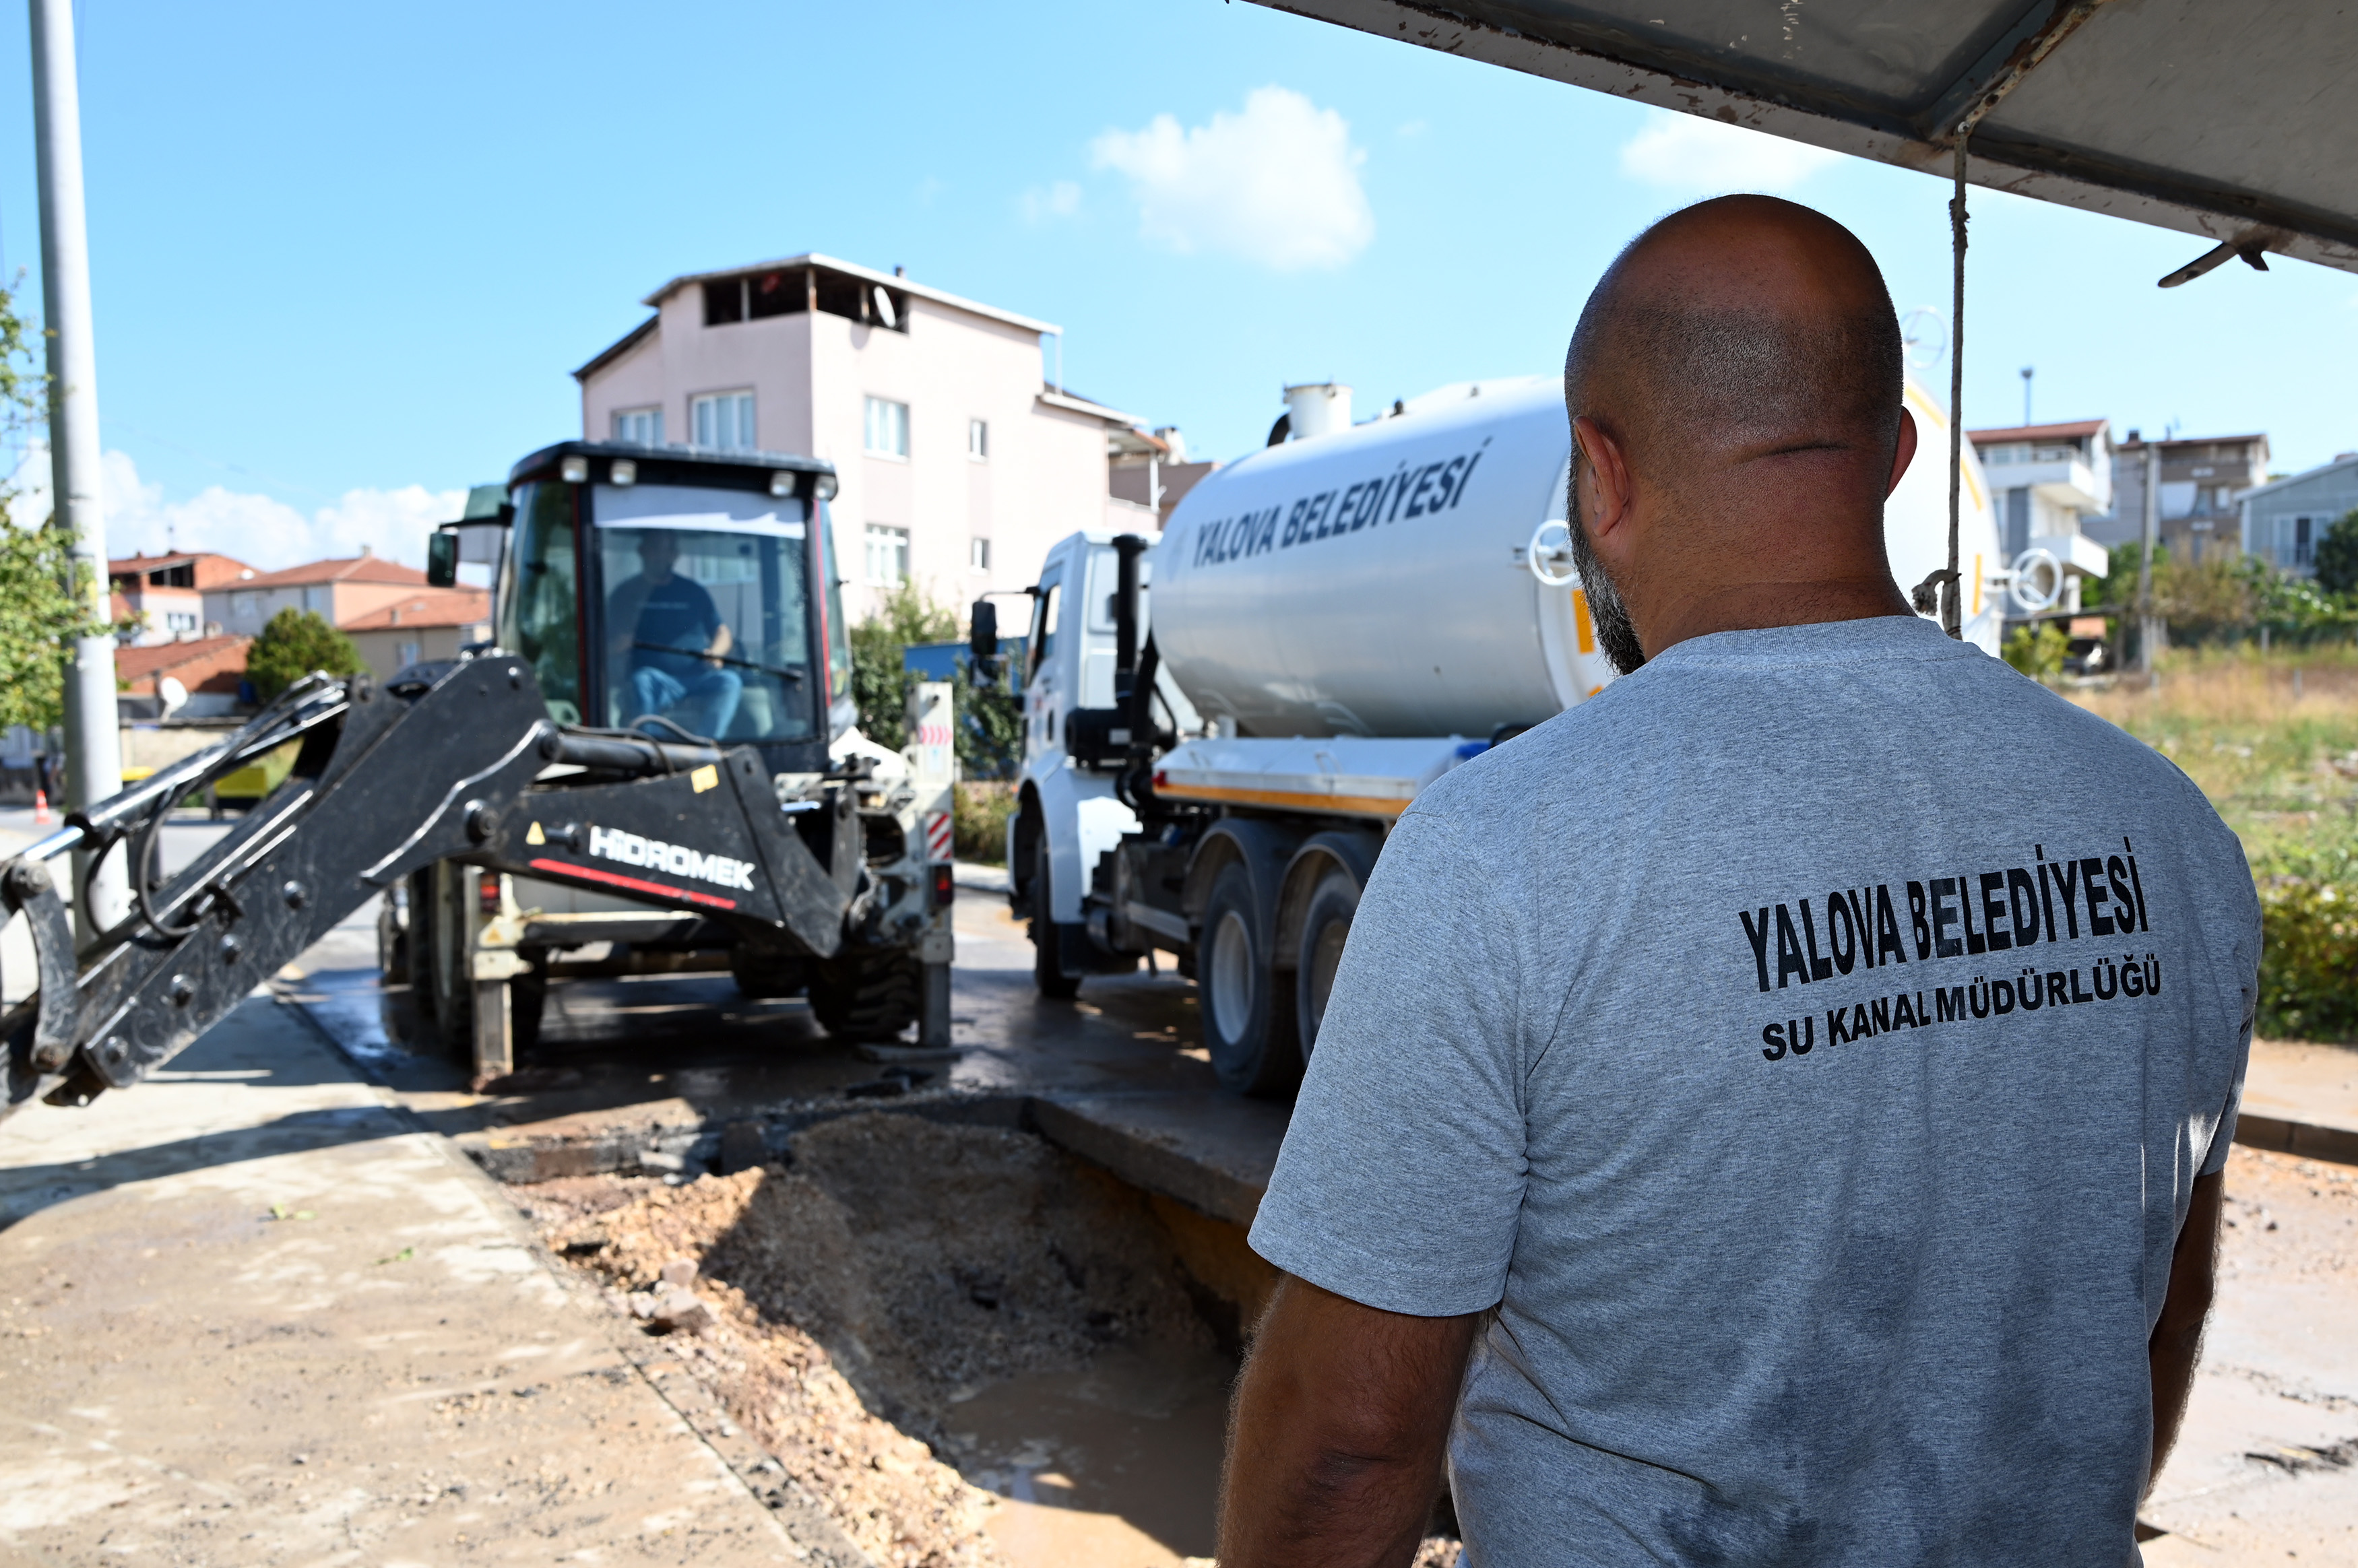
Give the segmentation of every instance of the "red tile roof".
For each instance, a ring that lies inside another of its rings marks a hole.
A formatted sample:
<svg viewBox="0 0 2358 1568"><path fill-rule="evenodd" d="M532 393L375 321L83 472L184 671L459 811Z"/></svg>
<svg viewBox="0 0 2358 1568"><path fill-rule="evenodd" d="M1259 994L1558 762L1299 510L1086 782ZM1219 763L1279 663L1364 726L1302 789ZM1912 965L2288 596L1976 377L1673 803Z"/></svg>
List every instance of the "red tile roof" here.
<svg viewBox="0 0 2358 1568"><path fill-rule="evenodd" d="M2105 430L2110 423L2105 418L2062 423L1969 430L1968 438L1977 444L2014 441L2036 441L2043 439L2066 439L2088 437Z"/></svg>
<svg viewBox="0 0 2358 1568"><path fill-rule="evenodd" d="M166 675L175 676L192 689L243 673L248 637L222 635L155 645L117 648L114 659L118 679L131 691L152 696L157 681ZM235 681L230 679L225 689L234 690Z"/></svg>
<svg viewBox="0 0 2358 1568"><path fill-rule="evenodd" d="M236 583L242 589L314 585L339 582L352 582L425 587L427 579L423 572L373 555L352 557L325 559L260 575Z"/></svg>
<svg viewBox="0 0 2358 1568"><path fill-rule="evenodd" d="M378 631L400 628L440 628L483 623L491 619L491 596L487 590L449 589L434 590L398 601L341 622L339 628L344 632Z"/></svg>

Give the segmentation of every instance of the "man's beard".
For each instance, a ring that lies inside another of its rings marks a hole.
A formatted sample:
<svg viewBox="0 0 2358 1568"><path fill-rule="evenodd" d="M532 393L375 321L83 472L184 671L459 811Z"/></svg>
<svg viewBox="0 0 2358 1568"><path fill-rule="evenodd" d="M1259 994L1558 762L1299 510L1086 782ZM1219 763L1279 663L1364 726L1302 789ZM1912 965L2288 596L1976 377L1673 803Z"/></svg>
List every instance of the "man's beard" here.
<svg viewBox="0 0 2358 1568"><path fill-rule="evenodd" d="M1644 665L1647 657L1619 592L1592 548L1580 511L1576 463L1570 492L1568 531L1574 561L1600 645L1617 675L1628 676Z"/></svg>

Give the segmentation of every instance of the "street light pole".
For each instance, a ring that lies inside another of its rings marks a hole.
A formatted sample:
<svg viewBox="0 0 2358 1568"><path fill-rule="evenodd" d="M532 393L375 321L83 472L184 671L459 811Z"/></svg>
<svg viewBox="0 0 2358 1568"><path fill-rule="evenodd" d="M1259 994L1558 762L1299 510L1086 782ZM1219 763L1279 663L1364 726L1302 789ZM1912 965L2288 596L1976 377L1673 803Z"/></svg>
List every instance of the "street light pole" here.
<svg viewBox="0 0 2358 1568"><path fill-rule="evenodd" d="M2142 548L2138 574L2139 669L2149 677L2152 674L2158 622L2153 611L2152 589L2153 559L2157 548L2158 511L2158 493L2160 467L2158 442L2146 441L2142 500Z"/></svg>
<svg viewBox="0 0 2358 1568"><path fill-rule="evenodd" d="M67 535L82 582L89 620L109 620L108 559L100 485L101 455L71 0L29 0L49 391L49 425L54 524ZM102 634L77 640L67 673L63 701L70 807L86 807L120 791L121 771L114 641ZM118 860L90 879L87 899L76 899L77 923L85 939L118 922L127 911L127 881Z"/></svg>

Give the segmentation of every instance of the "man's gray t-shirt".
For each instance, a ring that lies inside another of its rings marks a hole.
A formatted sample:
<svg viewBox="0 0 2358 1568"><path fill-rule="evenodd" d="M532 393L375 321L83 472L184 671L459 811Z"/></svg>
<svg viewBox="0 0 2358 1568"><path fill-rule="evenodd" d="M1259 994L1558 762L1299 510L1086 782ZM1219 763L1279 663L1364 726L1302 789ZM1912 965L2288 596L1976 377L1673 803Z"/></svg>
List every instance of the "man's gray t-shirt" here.
<svg viewBox="0 0 2358 1568"><path fill-rule="evenodd" d="M1474 1568L1581 1564L2123 1564L2136 1561L2131 1528L2151 1444L2147 1347L2195 1175L2224 1164L2255 999L2258 907L2242 850L2190 780L2144 745L1914 617L1714 634L1680 644L1592 700L1444 775L1401 818L1365 891L1252 1245L1279 1268L1375 1308L1428 1316L1496 1311L1478 1336L1451 1442L1452 1488Z"/></svg>

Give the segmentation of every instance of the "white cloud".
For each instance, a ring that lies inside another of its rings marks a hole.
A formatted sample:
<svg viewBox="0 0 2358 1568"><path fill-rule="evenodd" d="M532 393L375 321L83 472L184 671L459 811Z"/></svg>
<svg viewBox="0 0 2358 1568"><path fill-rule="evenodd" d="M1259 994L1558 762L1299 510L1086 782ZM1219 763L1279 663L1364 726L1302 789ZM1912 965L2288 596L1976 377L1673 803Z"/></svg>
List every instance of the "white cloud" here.
<svg viewBox="0 0 2358 1568"><path fill-rule="evenodd" d="M1358 175L1367 155L1351 142L1349 125L1336 111L1317 109L1302 93L1270 85L1249 93L1241 113L1217 112L1206 124L1184 129L1171 114L1158 115L1140 131L1107 131L1091 144L1093 168L1114 169L1127 177L1140 209L1142 235L1183 254L1220 251L1282 271L1337 268L1370 243L1376 225Z"/></svg>
<svg viewBox="0 0 2358 1568"><path fill-rule="evenodd" d="M322 558L354 557L365 544L378 556L422 568L431 526L459 517L466 499L464 491L432 492L415 484L392 490L356 489L308 514L270 496L211 486L185 501L167 502L161 484L141 480L133 458L119 449L103 455L101 486L109 553L116 557L173 549L218 552L267 571ZM49 461L45 445L30 445L14 480L18 492L9 507L12 521L35 524L50 514Z"/></svg>
<svg viewBox="0 0 2358 1568"><path fill-rule="evenodd" d="M1777 192L1790 189L1843 156L1832 151L1695 115L1657 110L1650 117L1649 124L1620 148L1620 167L1624 175L1647 184L1701 194L1732 191Z"/></svg>
<svg viewBox="0 0 2358 1568"><path fill-rule="evenodd" d="M1027 222L1038 223L1052 218L1070 217L1078 211L1082 195L1081 188L1073 181L1060 180L1044 189L1035 188L1025 190L1019 200L1019 208Z"/></svg>

